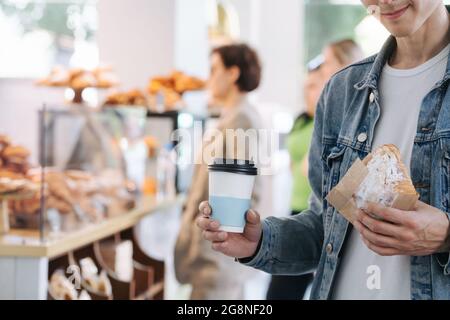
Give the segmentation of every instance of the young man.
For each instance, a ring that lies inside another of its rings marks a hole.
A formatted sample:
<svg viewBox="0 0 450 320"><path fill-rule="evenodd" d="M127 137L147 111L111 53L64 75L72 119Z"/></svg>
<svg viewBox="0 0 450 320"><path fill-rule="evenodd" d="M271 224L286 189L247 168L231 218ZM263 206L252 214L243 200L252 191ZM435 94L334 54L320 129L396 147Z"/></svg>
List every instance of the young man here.
<svg viewBox="0 0 450 320"><path fill-rule="evenodd" d="M243 234L219 233L217 222L209 220L210 208L205 202L200 207L201 214L197 222L205 238L211 241L214 249L232 257L240 258L240 262L274 274L301 274L316 269L316 276L311 295L312 299L450 299L449 221L450 209L450 104L449 13L441 0L362 0L363 4L375 12L392 35L379 54L351 66L336 74L324 89L317 109L310 158L309 178L313 192L308 210L300 215L285 219L269 218L261 222L257 213L251 210L247 213L247 225ZM358 220L353 227L323 199L337 183L357 157L362 158L378 146L387 143L398 145L405 163L409 165L412 180L421 198L414 210L408 212L371 204L365 211L360 211ZM384 221L374 220L369 213L379 215Z"/></svg>

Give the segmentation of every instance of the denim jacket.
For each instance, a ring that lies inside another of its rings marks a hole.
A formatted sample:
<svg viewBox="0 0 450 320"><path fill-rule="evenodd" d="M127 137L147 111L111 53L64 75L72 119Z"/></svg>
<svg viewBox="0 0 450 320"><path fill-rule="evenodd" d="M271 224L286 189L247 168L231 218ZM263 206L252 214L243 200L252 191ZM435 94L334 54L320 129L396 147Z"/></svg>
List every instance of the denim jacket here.
<svg viewBox="0 0 450 320"><path fill-rule="evenodd" d="M326 201L325 197L344 175L357 157L363 158L371 151L375 127L380 114L380 96L378 88L378 82L383 68L396 46L395 38L390 37L379 54L352 65L334 75L323 91L316 112L314 133L309 158L309 179L313 192L310 198L309 209L296 216L285 218L270 217L263 221L263 234L259 249L254 257L245 264L272 274L302 274L317 270L311 294L311 299L330 299L333 288L333 282L342 257L345 239L352 225ZM420 195L420 200L450 214L450 91L449 87L450 71L450 58L445 75L425 97L421 107L411 160L411 177L415 187ZM449 253L441 253L425 256L411 256L411 299L450 299L450 268Z"/></svg>

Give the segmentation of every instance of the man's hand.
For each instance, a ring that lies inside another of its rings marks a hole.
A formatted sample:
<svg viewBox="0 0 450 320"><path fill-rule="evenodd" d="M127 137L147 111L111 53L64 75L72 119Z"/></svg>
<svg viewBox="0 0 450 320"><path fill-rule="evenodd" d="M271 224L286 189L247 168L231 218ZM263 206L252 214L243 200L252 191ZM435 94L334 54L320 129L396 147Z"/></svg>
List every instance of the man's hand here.
<svg viewBox="0 0 450 320"><path fill-rule="evenodd" d="M219 230L219 222L212 220L210 216L211 214L211 208L206 200L199 205L200 214L197 220L197 224L203 231L203 238L212 242L212 247L213 249L231 257L240 258L245 258L254 255L262 235L262 227L259 214L252 210L249 210L246 215L246 220L247 222L243 234L233 233L229 233Z"/></svg>
<svg viewBox="0 0 450 320"><path fill-rule="evenodd" d="M399 255L420 256L427 255L439 252L450 252L449 237L449 219L445 213L418 200L416 207L413 211L404 211L396 209L383 207L374 203L369 204L365 210L359 210L357 219L354 223L354 227L359 231L365 244L373 251L380 255L385 256ZM372 217L375 216L383 220L383 222Z"/></svg>

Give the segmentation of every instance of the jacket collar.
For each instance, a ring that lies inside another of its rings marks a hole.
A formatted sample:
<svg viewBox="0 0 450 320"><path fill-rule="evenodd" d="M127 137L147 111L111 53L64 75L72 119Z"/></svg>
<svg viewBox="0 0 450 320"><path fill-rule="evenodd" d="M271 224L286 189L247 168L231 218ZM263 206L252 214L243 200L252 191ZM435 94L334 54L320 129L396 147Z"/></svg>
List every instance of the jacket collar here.
<svg viewBox="0 0 450 320"><path fill-rule="evenodd" d="M375 90L377 89L378 80L386 63L393 53L396 47L396 42L395 37L391 35L387 40L383 46L381 50L376 57L371 68L371 69L364 79L354 85L354 89L360 90L365 89L367 86ZM450 54L448 57L447 69L443 79L435 85L439 87L446 83L450 78ZM450 6L446 6L446 7L450 14Z"/></svg>
<svg viewBox="0 0 450 320"><path fill-rule="evenodd" d="M354 87L359 90L365 89L367 87L374 89L378 88L377 87L378 80L385 65L390 57L393 53L396 47L396 41L394 36L390 36L382 47L381 51L377 54L375 59L369 72L363 80L357 83Z"/></svg>

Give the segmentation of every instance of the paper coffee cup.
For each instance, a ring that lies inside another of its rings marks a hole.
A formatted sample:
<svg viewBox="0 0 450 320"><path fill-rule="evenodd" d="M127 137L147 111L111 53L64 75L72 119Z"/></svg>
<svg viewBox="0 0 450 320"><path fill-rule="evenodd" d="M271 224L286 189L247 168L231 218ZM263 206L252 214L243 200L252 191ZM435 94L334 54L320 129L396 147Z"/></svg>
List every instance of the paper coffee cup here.
<svg viewBox="0 0 450 320"><path fill-rule="evenodd" d="M243 232L245 225L245 213L250 209L251 203L251 199L255 178L257 174L257 169L252 161L231 159L215 159L213 164L209 165L209 203L212 209L212 218L220 223L220 230L228 232L239 233Z"/></svg>

